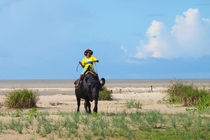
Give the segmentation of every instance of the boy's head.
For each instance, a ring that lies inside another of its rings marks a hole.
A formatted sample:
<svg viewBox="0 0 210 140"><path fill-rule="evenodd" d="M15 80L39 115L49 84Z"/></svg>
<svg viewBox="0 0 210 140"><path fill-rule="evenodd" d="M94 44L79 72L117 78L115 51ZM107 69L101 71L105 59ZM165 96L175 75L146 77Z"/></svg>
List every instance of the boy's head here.
<svg viewBox="0 0 210 140"><path fill-rule="evenodd" d="M84 53L85 56L90 57L93 53L93 51L89 49L87 49Z"/></svg>

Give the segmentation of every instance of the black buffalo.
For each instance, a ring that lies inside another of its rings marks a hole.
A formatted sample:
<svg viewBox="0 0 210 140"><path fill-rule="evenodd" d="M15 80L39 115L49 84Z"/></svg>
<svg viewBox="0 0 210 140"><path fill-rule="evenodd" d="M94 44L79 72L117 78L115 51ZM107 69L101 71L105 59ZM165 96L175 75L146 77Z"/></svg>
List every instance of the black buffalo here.
<svg viewBox="0 0 210 140"><path fill-rule="evenodd" d="M97 111L98 102L99 92L102 88L102 87L105 83L105 79L103 78L99 81L98 77L95 73L91 71L87 71L82 81L76 89L75 87L75 91L77 102L77 106L78 106L77 110L79 113L80 103L81 98L85 99L85 101L84 106L87 113L91 113L91 106L90 101L93 102L91 101L95 100L95 106L93 110L94 112L98 112ZM77 84L78 80L74 82Z"/></svg>

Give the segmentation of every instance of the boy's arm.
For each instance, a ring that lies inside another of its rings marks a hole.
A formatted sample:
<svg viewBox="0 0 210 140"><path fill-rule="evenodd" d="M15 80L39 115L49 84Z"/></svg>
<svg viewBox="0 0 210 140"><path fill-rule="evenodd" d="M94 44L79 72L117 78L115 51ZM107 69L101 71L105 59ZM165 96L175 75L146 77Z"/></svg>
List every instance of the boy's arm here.
<svg viewBox="0 0 210 140"><path fill-rule="evenodd" d="M99 62L99 60L94 57L93 58L92 62Z"/></svg>
<svg viewBox="0 0 210 140"><path fill-rule="evenodd" d="M84 68L84 66L79 60L79 64Z"/></svg>
<svg viewBox="0 0 210 140"><path fill-rule="evenodd" d="M92 62L99 62L99 60L95 60Z"/></svg>

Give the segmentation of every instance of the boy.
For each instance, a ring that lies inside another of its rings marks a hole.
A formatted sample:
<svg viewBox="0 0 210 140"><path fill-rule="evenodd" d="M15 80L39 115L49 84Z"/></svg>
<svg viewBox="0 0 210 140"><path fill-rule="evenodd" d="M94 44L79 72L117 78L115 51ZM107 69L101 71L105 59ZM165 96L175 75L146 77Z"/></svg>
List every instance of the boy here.
<svg viewBox="0 0 210 140"><path fill-rule="evenodd" d="M85 57L86 56L82 61L81 63L79 60L79 64L83 67L83 70L80 77L77 85L75 85L75 88L77 88L80 83L80 82L83 78L85 73L89 66L90 66L91 69L96 73L94 70L93 63L95 62L99 62L99 60L98 60L93 56L91 55L93 55L93 51L89 49L87 49L84 53Z"/></svg>

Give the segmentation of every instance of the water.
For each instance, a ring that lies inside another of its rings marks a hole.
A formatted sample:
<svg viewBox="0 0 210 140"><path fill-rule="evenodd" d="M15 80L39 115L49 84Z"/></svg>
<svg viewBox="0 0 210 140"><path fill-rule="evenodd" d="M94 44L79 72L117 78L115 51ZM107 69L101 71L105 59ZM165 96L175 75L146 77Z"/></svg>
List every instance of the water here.
<svg viewBox="0 0 210 140"><path fill-rule="evenodd" d="M0 80L0 94L6 94L8 93L7 89L21 88L44 89L38 93L41 95L45 95L64 94L74 94L74 80ZM112 79L113 80L106 80L106 84L105 84L108 88L119 87L124 88L128 87L137 88L148 88L152 85L154 87L168 87L171 83L173 81L179 81L185 83L191 83L200 87L210 87L210 79L120 79L116 80ZM7 92L2 92L2 91L6 91Z"/></svg>
<svg viewBox="0 0 210 140"><path fill-rule="evenodd" d="M74 84L74 80L0 80L0 88L72 88L74 87L73 82Z"/></svg>
<svg viewBox="0 0 210 140"><path fill-rule="evenodd" d="M136 87L147 85L155 85L166 86L170 84L172 80L173 81L180 81L184 83L192 83L196 85L199 85L210 86L210 79L121 79L115 80L117 79L113 79L111 80L106 80L106 86L110 87L117 86L134 86L132 87L138 86ZM0 88L74 88L74 80L0 80Z"/></svg>

